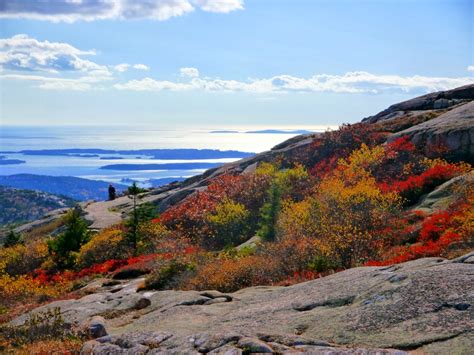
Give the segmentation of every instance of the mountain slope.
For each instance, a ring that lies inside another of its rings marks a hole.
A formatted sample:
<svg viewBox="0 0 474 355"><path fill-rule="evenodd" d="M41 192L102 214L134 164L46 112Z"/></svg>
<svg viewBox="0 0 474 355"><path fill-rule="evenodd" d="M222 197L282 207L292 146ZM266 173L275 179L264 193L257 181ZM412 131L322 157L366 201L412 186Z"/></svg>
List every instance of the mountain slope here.
<svg viewBox="0 0 474 355"><path fill-rule="evenodd" d="M52 176L28 174L17 174L6 176L0 176L0 185L22 189L28 189L42 191L49 193L63 195L79 201L94 200L103 200L107 199L108 195L107 189L109 184L103 181L98 181L68 176ZM114 184L118 192L126 187L123 185Z"/></svg>
<svg viewBox="0 0 474 355"><path fill-rule="evenodd" d="M37 191L17 189L0 186L0 225L13 224L22 222L26 222L42 218L46 214L57 209L71 207L77 202L72 199L63 196L59 196Z"/></svg>
<svg viewBox="0 0 474 355"><path fill-rule="evenodd" d="M386 133L386 140L391 141L403 135L407 135L416 146L424 149L427 154L433 153L438 146L449 149L441 154L447 156L472 162L474 153L474 85L469 85L457 89L429 94L398 104L394 105L374 116L368 117L355 126ZM314 133L297 136L279 144L270 150L207 171L200 175L194 176L184 181L163 186L143 194L138 203L151 202L158 206L158 210L163 211L169 207L177 204L195 192L205 190L211 180L226 173L237 174L251 173L261 162L271 162L280 161L284 164L299 161L311 168L319 161L314 156L319 148L315 148L322 138L322 134ZM131 200L127 197L120 197L113 201L106 201L89 204L85 209L86 217L91 223L91 228L96 229L105 228L119 221L131 211L132 205Z"/></svg>

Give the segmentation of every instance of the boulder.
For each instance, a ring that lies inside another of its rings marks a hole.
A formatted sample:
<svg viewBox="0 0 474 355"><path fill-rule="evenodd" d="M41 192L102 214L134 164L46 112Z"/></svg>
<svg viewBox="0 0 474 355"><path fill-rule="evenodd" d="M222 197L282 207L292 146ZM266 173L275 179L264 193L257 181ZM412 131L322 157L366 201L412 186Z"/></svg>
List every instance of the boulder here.
<svg viewBox="0 0 474 355"><path fill-rule="evenodd" d="M249 337L241 338L238 342L238 346L242 349L247 353L273 353L273 350L269 345L258 339Z"/></svg>
<svg viewBox="0 0 474 355"><path fill-rule="evenodd" d="M93 339L103 337L107 335L106 323L104 318L100 316L94 316L84 322L81 326L81 333L88 337Z"/></svg>

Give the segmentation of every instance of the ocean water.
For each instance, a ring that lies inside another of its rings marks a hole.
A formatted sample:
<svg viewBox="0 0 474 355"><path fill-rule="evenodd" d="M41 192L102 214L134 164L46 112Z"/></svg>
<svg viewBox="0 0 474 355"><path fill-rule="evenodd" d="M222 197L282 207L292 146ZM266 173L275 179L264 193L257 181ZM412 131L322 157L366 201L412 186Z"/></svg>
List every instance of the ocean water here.
<svg viewBox="0 0 474 355"><path fill-rule="evenodd" d="M261 127L255 126L239 127L173 128L161 127L101 127L91 126L87 127L57 126L42 127L0 126L0 154L6 159L16 159L25 160L24 164L0 165L0 175L9 175L21 173L60 176L74 176L91 179L118 182L124 179L130 179L143 182L149 179L172 177L187 177L201 173L204 169L178 170L142 170L126 171L104 170L99 167L110 164L148 164L192 162L224 163L233 161L239 158L188 160L164 160L152 159L148 156L123 155L120 160L92 157L52 156L44 155L25 155L18 152L25 150L88 148L94 148L119 150L191 148L202 149L235 150L256 153L271 149L275 145L296 135L301 130L316 132L335 128L331 126L291 127ZM247 133L265 131L261 133Z"/></svg>

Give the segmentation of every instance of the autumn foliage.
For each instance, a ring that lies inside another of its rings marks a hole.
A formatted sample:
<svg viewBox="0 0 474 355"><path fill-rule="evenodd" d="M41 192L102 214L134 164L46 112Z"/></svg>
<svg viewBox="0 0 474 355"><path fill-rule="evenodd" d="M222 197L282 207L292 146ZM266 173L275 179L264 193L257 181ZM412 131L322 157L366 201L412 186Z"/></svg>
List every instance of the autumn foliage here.
<svg viewBox="0 0 474 355"><path fill-rule="evenodd" d="M272 162L260 162L255 171L238 174L230 172L208 180L206 185L151 220L139 220L133 231L136 238L133 251L128 241L129 225L119 225L94 233L86 233L80 220L75 220L81 233L68 233L80 236L70 245L68 238L45 235L0 250L0 307L11 309L20 302L36 304L59 297L65 297L83 282L98 277L128 273L132 275L147 274L144 288L216 289L227 292L254 285L284 285L308 280L351 267L363 265L386 265L428 256L447 256L454 248L472 248L474 201L472 179L459 191L452 191L453 199L441 210L416 210L425 195L445 182L473 170L467 163L428 158L406 136L384 143L387 136L377 125L344 125L339 131L327 132L314 138L313 144L289 158L277 158ZM237 247L251 238L253 243Z"/></svg>

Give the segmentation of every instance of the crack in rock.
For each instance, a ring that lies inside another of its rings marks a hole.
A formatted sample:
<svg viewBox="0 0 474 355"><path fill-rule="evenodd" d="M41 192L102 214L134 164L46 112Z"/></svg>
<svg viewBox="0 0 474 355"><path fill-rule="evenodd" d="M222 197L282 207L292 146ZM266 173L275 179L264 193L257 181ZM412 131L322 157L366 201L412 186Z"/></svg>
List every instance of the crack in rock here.
<svg viewBox="0 0 474 355"><path fill-rule="evenodd" d="M303 304L297 304L293 306L293 310L294 309L301 312L305 311L309 311L315 308L320 307L332 307L330 308L344 306L352 304L355 298L355 296L347 296L349 297L345 297L330 299L323 301L316 302Z"/></svg>
<svg viewBox="0 0 474 355"><path fill-rule="evenodd" d="M461 331L459 332L454 334L435 337L411 343L409 342L397 344L394 344L393 347L398 349L405 350L414 350L423 346L439 342L441 342L455 338L465 333L467 331Z"/></svg>
<svg viewBox="0 0 474 355"><path fill-rule="evenodd" d="M434 312L438 312L446 308L452 308L459 311L464 311L468 309L471 305L468 303L452 303L444 302L446 303L442 303L441 305L434 309Z"/></svg>

